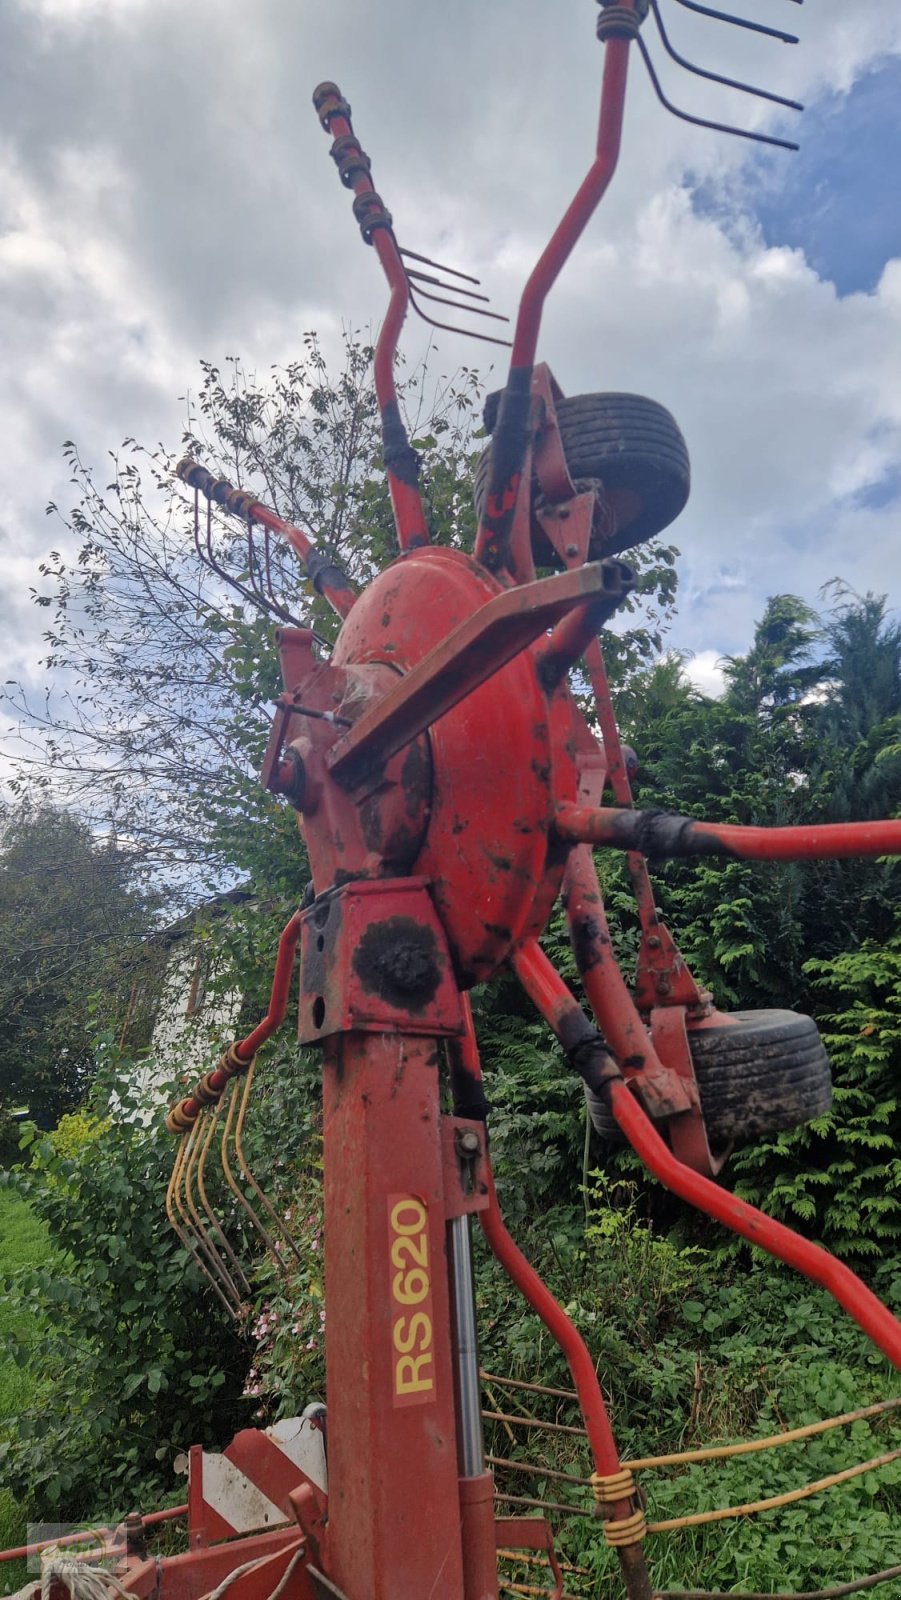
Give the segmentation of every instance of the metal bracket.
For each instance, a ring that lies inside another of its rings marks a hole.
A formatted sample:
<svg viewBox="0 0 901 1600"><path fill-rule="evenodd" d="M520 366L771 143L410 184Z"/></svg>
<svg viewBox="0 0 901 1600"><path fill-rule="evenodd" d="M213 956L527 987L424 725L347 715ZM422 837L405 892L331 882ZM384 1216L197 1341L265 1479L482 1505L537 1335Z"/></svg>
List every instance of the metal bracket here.
<svg viewBox="0 0 901 1600"><path fill-rule="evenodd" d="M441 1117L441 1137L445 1218L450 1221L457 1217L487 1209L490 1203L488 1186L482 1175L487 1157L487 1144L485 1124L477 1121L448 1116Z"/></svg>
<svg viewBox="0 0 901 1600"><path fill-rule="evenodd" d="M333 1034L349 1032L392 1032L436 1036L458 1035L464 1031L463 1013L444 934L428 892L426 878L359 880L319 897L301 920L299 1037L302 1044L317 1044Z"/></svg>
<svg viewBox="0 0 901 1600"><path fill-rule="evenodd" d="M650 1022L652 1042L662 1062L682 1080L690 1095L691 1107L668 1119L667 1129L674 1154L686 1167L707 1177L715 1177L722 1169L733 1147L731 1143L715 1155L711 1150L704 1122L686 1027L684 1006L669 1005L651 1010Z"/></svg>

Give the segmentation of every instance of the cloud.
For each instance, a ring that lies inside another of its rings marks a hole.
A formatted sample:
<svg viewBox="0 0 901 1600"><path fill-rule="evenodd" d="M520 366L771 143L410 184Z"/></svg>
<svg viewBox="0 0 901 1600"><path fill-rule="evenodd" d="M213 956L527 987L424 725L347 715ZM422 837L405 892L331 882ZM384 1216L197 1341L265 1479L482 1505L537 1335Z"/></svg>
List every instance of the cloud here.
<svg viewBox="0 0 901 1600"><path fill-rule="evenodd" d="M712 698L718 698L723 694L725 687L725 678L720 664L722 659L718 652L713 650L705 650L684 661L683 668L686 677L705 695Z"/></svg>
<svg viewBox="0 0 901 1600"><path fill-rule="evenodd" d="M0 402L0 574L22 595L29 566L57 537L42 515L48 497L68 503L59 445L72 436L95 464L125 435L176 442L198 358L237 353L260 368L295 357L303 330L318 327L334 345L342 319L377 324L386 299L374 254L362 245L308 98L317 79L338 76L403 242L482 275L498 309L513 310L525 278L593 151L600 59L591 4L465 0L440 8L396 0L388 15L359 1L199 0L189 8L164 0L8 0L0 12L0 329L7 358ZM859 588L884 587L894 567L901 409L898 369L901 263L889 262L873 292L840 297L799 251L765 243L754 213L754 189L778 186L788 157L702 133L668 117L659 107L634 61L621 170L549 304L541 347L568 392L617 388L647 392L670 406L685 431L694 463L693 499L672 534L683 549L683 602L674 642L707 655L743 649L767 594L787 587L813 598L820 583L840 571ZM899 8L819 0L797 49L785 49L667 7L673 42L701 60L801 97L846 96L864 72L901 54ZM785 114L661 68L668 92L701 113L782 128ZM19 601L6 613L18 663L35 662L41 620ZM483 363L485 348L439 336L440 364ZM771 6L766 19L784 24L784 7ZM411 327L407 349L423 348Z"/></svg>

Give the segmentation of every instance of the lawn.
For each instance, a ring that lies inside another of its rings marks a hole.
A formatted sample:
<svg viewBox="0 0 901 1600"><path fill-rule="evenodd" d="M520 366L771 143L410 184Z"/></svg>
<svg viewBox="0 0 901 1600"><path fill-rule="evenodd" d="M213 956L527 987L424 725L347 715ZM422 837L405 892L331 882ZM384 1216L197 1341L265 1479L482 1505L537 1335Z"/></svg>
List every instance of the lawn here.
<svg viewBox="0 0 901 1600"><path fill-rule="evenodd" d="M0 1279L22 1268L37 1265L47 1259L51 1251L45 1228L34 1216L20 1196L6 1189L0 1189ZM9 1333L27 1341L29 1330L27 1322L0 1300L0 1432L33 1397L34 1387L27 1371L19 1367L5 1354L4 1341ZM25 1517L9 1492L0 1483L0 1550L25 1542ZM23 1563L16 1562L0 1568L0 1594L6 1594L20 1586L26 1578Z"/></svg>

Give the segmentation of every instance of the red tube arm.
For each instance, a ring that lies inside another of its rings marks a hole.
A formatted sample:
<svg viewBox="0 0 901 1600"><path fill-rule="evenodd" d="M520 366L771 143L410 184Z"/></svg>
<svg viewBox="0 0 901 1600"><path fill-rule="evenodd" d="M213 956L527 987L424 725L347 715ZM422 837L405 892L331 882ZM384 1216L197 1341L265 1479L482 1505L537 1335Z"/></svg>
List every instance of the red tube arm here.
<svg viewBox="0 0 901 1600"><path fill-rule="evenodd" d="M901 854L901 820L796 826L771 828L710 823L659 811L587 807L565 802L558 806L554 825L559 836L568 842L608 846L662 858L721 856L752 860L794 860Z"/></svg>

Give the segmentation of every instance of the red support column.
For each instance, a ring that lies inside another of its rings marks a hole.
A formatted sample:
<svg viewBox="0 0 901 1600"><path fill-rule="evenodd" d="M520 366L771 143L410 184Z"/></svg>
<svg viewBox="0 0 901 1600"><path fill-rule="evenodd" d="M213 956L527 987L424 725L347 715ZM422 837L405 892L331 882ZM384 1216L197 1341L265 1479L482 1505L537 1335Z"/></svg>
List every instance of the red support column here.
<svg viewBox="0 0 901 1600"><path fill-rule="evenodd" d="M324 1128L328 1438L329 1500L329 1577L350 1596L378 1600L420 1600L464 1594L453 1378L448 1330L450 1317L439 1117L438 1055L434 1038L352 1032L329 1039L325 1049Z"/></svg>

